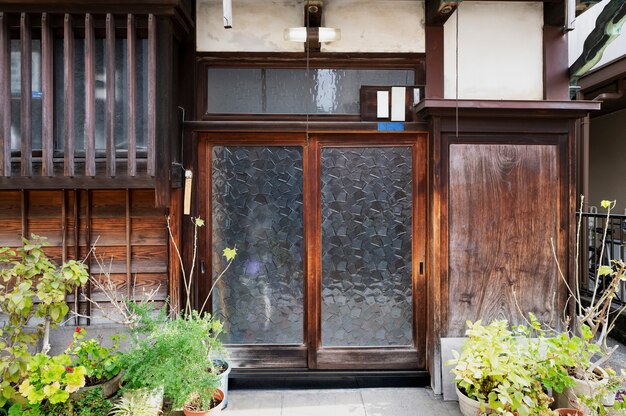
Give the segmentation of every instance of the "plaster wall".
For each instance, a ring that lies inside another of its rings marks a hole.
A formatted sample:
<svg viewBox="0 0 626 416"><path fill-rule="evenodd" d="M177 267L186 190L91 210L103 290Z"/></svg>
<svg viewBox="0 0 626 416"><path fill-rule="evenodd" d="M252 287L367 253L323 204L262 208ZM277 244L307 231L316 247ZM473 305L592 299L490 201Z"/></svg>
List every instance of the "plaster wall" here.
<svg viewBox="0 0 626 416"><path fill-rule="evenodd" d="M425 52L424 2L412 0L325 0L322 25L341 29L341 40L323 45L322 52ZM233 29L224 29L222 15L222 0L197 0L197 50L203 52L304 52L304 45L300 43L284 41L283 32L285 28L304 26L304 0L274 0L270 1L248 0L233 0Z"/></svg>
<svg viewBox="0 0 626 416"><path fill-rule="evenodd" d="M623 214L626 207L626 183L622 169L624 152L626 148L626 132L624 128L626 121L626 110L622 110L592 119L590 126L589 163L589 194L587 198L588 205L599 207L599 211L605 211L600 208L600 201L604 199L618 201L613 213Z"/></svg>
<svg viewBox="0 0 626 416"><path fill-rule="evenodd" d="M464 1L446 23L444 27L444 94L447 99L456 99L457 35L457 21L458 23L458 99L486 99L539 100L543 99L543 7L541 2L471 1Z"/></svg>
<svg viewBox="0 0 626 416"><path fill-rule="evenodd" d="M577 17L574 23L574 30L568 34L569 65L573 64L582 53L584 42L587 37L595 27L596 20L601 12L609 2L609 0L603 0L586 11ZM597 68L618 58L626 54L626 35L621 34L608 45L598 63L594 65L593 69Z"/></svg>

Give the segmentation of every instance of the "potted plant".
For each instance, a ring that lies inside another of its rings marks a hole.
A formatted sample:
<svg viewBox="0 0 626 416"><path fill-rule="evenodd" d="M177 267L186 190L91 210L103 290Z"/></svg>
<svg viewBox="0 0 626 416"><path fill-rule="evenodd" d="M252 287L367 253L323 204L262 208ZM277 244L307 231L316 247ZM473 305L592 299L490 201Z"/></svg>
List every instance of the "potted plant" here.
<svg viewBox="0 0 626 416"><path fill-rule="evenodd" d="M72 260L58 266L45 255L44 248L46 244L43 238L33 235L30 240L23 238L23 246L17 249L0 248L0 312L5 318L0 337L0 409L10 400L17 406L25 405L29 407L36 408L47 403L55 404L67 400L66 395L84 385L84 367L78 366L71 371L66 369L70 364L70 357L64 354L53 357L48 357L50 329L61 323L69 311L65 298L66 294L87 282L89 275L83 262ZM40 353L34 354L36 345L41 338L42 344ZM52 372L42 377L42 369ZM32 322L34 317L39 318L37 323Z"/></svg>
<svg viewBox="0 0 626 416"><path fill-rule="evenodd" d="M556 336L563 340L563 345L572 360L566 366L574 384L556 397L559 406L566 407L576 405L579 397L591 398L597 396L597 392L606 390L606 386L610 378L602 366L611 356L618 346L608 348L607 341L608 337L615 326L615 317L625 310L626 306L617 311L612 310L612 302L619 290L622 283L626 278L626 264L621 260L617 260L608 265L600 265L595 276L605 281L604 289L600 292L597 284L589 298L584 297L579 286L578 268L576 267L575 286L571 288L568 281L559 268L560 277L564 281L569 292L569 300L573 302L576 313L573 319L566 319L562 326L567 329ZM601 246L600 258L603 258L611 211L615 205L615 201L604 201L600 203L607 211ZM576 245L578 254L580 246L580 231L582 220L580 215L578 223L578 229ZM585 198L581 197L581 212ZM554 244L552 243L553 252L555 253Z"/></svg>
<svg viewBox="0 0 626 416"><path fill-rule="evenodd" d="M551 415L552 411L548 407L553 400L546 393L540 380L537 362L542 360L538 355L539 347L529 347L527 337L517 337L509 328L508 321L500 320L484 326L479 320L475 323L468 322L467 339L460 354L453 350L454 358L445 364L455 364L453 370L461 412L464 416L474 416L485 413L496 413L510 416ZM523 336L531 332L527 328L516 326L516 330Z"/></svg>
<svg viewBox="0 0 626 416"><path fill-rule="evenodd" d="M120 358L122 354L119 350L120 335L116 334L111 337L112 345L110 348L102 345L99 339L95 338L89 339L85 339L86 332L84 328L76 327L73 336L73 341L69 344L66 353L72 357L72 366L83 366L86 370L86 385L77 392L73 394L76 399L87 391L97 388L102 392L104 398L112 397L119 389L122 376Z"/></svg>
<svg viewBox="0 0 626 416"><path fill-rule="evenodd" d="M163 389L149 389L144 388L133 390L126 390L122 396L115 403L112 409L108 414L112 416L158 416L162 413L163 393Z"/></svg>
<svg viewBox="0 0 626 416"><path fill-rule="evenodd" d="M179 316L156 327L142 339L138 339L136 345L122 359L125 370L123 378L126 386L132 389L139 388L163 388L164 394L172 403L173 409L180 409L191 399L194 393L201 394L203 402L206 397L213 398L213 393L219 386L219 380L215 373L207 371L210 344L207 340L211 334L219 334L222 328L221 323L211 318L208 314L202 315L194 311L188 316Z"/></svg>

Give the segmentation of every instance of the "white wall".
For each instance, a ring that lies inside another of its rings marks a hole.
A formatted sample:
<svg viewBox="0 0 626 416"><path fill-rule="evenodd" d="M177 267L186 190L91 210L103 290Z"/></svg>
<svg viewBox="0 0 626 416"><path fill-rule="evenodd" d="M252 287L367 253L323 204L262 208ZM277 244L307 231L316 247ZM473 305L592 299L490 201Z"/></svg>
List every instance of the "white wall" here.
<svg viewBox="0 0 626 416"><path fill-rule="evenodd" d="M257 52L303 52L303 44L285 41L283 37L283 29L291 27L298 27L303 25L303 13L304 1L276 0L233 0L233 29L224 29L223 24L222 0L198 0L196 8L197 14L196 20L197 50L217 52L224 51L232 52L236 51Z"/></svg>
<svg viewBox="0 0 626 416"><path fill-rule="evenodd" d="M600 201L604 199L618 201L614 212L623 214L626 207L626 181L624 177L623 162L626 151L626 131L624 127L626 123L626 109L592 119L590 126L589 163L589 194L587 198L587 204L600 207Z"/></svg>
<svg viewBox="0 0 626 416"><path fill-rule="evenodd" d="M568 34L569 52L569 63L570 65L582 54L584 41L595 26L596 20L600 13L610 0L603 0L586 11L577 17L574 24L574 30ZM609 44L605 50L601 59L592 69L597 68L626 54L626 36L621 34ZM624 31L626 28L622 28Z"/></svg>
<svg viewBox="0 0 626 416"><path fill-rule="evenodd" d="M424 15L424 2L419 0L325 0L323 12L323 25L342 29L342 39L336 42L324 44L321 51L334 52L425 52ZM290 27L304 27L304 0L233 0L233 29L224 29L222 17L222 0L197 0L197 51L282 52L304 51L303 43L288 42L283 39L283 29Z"/></svg>
<svg viewBox="0 0 626 416"><path fill-rule="evenodd" d="M341 28L341 41L323 44L321 51L336 52L425 52L424 1L404 0L326 0L324 4L323 19L323 26Z"/></svg>
<svg viewBox="0 0 626 416"><path fill-rule="evenodd" d="M452 99L456 97L456 27L458 18L459 52L458 56L459 84L458 99L500 99L543 100L543 5L539 2L473 1L464 1L444 26L444 90L445 98Z"/></svg>

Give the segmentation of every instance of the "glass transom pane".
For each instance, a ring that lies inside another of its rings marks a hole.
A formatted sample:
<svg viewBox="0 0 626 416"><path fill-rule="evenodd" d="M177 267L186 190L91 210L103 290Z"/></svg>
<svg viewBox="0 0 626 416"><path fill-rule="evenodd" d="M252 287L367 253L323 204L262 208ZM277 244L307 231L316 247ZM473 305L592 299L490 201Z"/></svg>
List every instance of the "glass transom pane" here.
<svg viewBox="0 0 626 416"><path fill-rule="evenodd" d="M207 113L289 114L358 114L360 110L360 87L364 85L401 86L414 85L414 70L326 69L282 68L208 68L208 92Z"/></svg>
<svg viewBox="0 0 626 416"><path fill-rule="evenodd" d="M212 253L213 275L218 276L227 263L221 255L224 248L236 245L238 254L231 267L217 285L213 295L213 310L216 317L223 320L227 332L224 337L225 343L299 344L303 343L304 295L304 250L302 164L302 147L235 147L215 146L212 152Z"/></svg>
<svg viewBox="0 0 626 416"><path fill-rule="evenodd" d="M322 154L321 202L322 208L322 346L367 346L412 345L412 156L410 147L324 148Z"/></svg>

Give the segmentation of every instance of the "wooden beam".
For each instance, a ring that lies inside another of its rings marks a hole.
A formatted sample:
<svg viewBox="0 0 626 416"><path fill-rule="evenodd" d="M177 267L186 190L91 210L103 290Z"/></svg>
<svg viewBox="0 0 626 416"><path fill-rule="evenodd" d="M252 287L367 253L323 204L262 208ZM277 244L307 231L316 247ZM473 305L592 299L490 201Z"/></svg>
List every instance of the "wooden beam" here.
<svg viewBox="0 0 626 416"><path fill-rule="evenodd" d="M85 175L89 177L94 177L96 173L95 170L95 52L95 43L94 20L93 16L89 13L85 15L85 123L84 138L85 160Z"/></svg>
<svg viewBox="0 0 626 416"><path fill-rule="evenodd" d="M0 12L0 176L11 176L11 103L10 80L10 70L11 66L10 59L10 43L8 27L8 14Z"/></svg>
<svg viewBox="0 0 626 416"><path fill-rule="evenodd" d="M62 191L61 221L61 227L62 249L62 263L65 263L67 260L67 192L64 188Z"/></svg>
<svg viewBox="0 0 626 416"><path fill-rule="evenodd" d="M23 189L21 192L21 234L23 238L28 238L28 191Z"/></svg>
<svg viewBox="0 0 626 416"><path fill-rule="evenodd" d="M53 63L53 57L54 53L53 46L53 37L51 23L52 16L46 13L42 13L42 25L41 34L42 38L41 42L42 62L42 88L43 92L42 111L42 176L53 176L54 172L53 158L54 148L54 107L54 85L53 76L54 72Z"/></svg>
<svg viewBox="0 0 626 416"><path fill-rule="evenodd" d="M74 35L72 25L72 16L69 14L65 14L64 19L64 175L73 177L75 170L74 153L75 149L74 140L74 81Z"/></svg>
<svg viewBox="0 0 626 416"><path fill-rule="evenodd" d="M148 106L147 146L148 157L147 158L147 172L149 176L155 176L156 169L155 166L155 152L156 120L156 58L157 44L156 40L157 30L157 22L155 16L151 14L148 18Z"/></svg>
<svg viewBox="0 0 626 416"><path fill-rule="evenodd" d="M446 1L444 0L426 0L425 7L426 25L443 25L453 13L456 9L461 0Z"/></svg>
<svg viewBox="0 0 626 416"><path fill-rule="evenodd" d="M86 235L86 248L89 254L86 260L87 265L90 275L92 275L92 255L90 251L93 243L92 240L92 194L90 190L86 190L86 205L85 209ZM87 325L91 325L91 302L87 301L86 304ZM91 282L88 280L85 286L86 296L91 300Z"/></svg>
<svg viewBox="0 0 626 416"><path fill-rule="evenodd" d="M129 176L136 176L136 120L137 98L136 73L136 41L135 20L133 15L129 14L127 20L127 69L128 91L128 118L127 122L128 164L127 169Z"/></svg>
<svg viewBox="0 0 626 416"><path fill-rule="evenodd" d="M171 170L171 138L176 136L177 132L175 121L178 113L176 112L172 94L174 89L173 82L174 78L173 57L173 32L171 20L159 17L157 37L158 51L157 62L159 62L156 73L156 84L160 88L155 92L156 98L156 133L155 137L156 155L156 165L160 167L156 173L155 207L161 208L169 205L171 198L171 182L170 178Z"/></svg>
<svg viewBox="0 0 626 416"><path fill-rule="evenodd" d="M126 209L125 216L125 232L126 254L126 275L127 293L128 299L132 299L133 288L132 279L132 258L131 235L131 229L132 225L131 220L131 194L129 189L126 189L125 194L125 205Z"/></svg>
<svg viewBox="0 0 626 416"><path fill-rule="evenodd" d="M30 18L28 14L22 12L20 22L21 60L21 107L20 111L21 127L20 137L21 145L21 175L28 177L32 176L32 42Z"/></svg>
<svg viewBox="0 0 626 416"><path fill-rule="evenodd" d="M73 214L74 226L73 232L74 240L74 258L77 259L79 258L79 237L80 233L79 222L80 217L78 211L79 213L79 207L80 191L75 189L73 194L74 194ZM80 290L77 286L74 291L74 311L78 314L75 318L75 325L80 325L80 319L78 315L79 311L79 296Z"/></svg>
<svg viewBox="0 0 626 416"><path fill-rule="evenodd" d="M182 209L182 189L172 190L172 196L169 213L171 232L173 238L169 239L169 289L170 311L175 314L180 313L181 289L181 271L180 262L176 250L176 246L182 249L181 242L182 231L181 227Z"/></svg>
<svg viewBox="0 0 626 416"><path fill-rule="evenodd" d="M115 135L115 21L112 14L107 14L106 19L106 115L105 126L106 148L106 172L107 176L114 177L116 174L116 158Z"/></svg>

